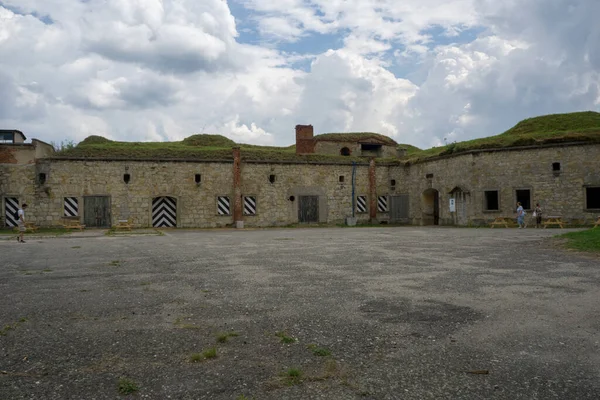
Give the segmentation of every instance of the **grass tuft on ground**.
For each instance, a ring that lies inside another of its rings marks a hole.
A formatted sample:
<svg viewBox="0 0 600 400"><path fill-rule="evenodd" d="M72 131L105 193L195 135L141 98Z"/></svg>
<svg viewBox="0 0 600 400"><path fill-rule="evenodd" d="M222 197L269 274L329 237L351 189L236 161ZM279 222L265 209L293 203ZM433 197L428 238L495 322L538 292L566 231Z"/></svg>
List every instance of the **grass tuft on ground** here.
<svg viewBox="0 0 600 400"><path fill-rule="evenodd" d="M120 378L118 382L118 390L120 394L125 395L131 394L136 392L139 391L139 387L137 383L134 381L128 378Z"/></svg>
<svg viewBox="0 0 600 400"><path fill-rule="evenodd" d="M588 230L576 232L572 232L561 235L559 237L567 239L566 247L576 250L590 252L600 252L600 228L593 228Z"/></svg>

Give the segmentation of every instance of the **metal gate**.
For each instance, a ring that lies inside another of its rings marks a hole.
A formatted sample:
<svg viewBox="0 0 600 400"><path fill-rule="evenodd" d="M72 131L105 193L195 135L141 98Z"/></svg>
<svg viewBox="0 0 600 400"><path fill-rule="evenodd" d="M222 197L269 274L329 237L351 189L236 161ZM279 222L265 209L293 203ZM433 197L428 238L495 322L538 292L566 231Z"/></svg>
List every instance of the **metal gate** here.
<svg viewBox="0 0 600 400"><path fill-rule="evenodd" d="M172 197L158 197L153 199L152 208L152 226L157 228L168 227L176 227L177 223L177 199Z"/></svg>
<svg viewBox="0 0 600 400"><path fill-rule="evenodd" d="M7 197L4 199L5 211L5 226L9 227L13 227L17 226L17 214L19 206L18 198Z"/></svg>
<svg viewBox="0 0 600 400"><path fill-rule="evenodd" d="M84 199L84 224L88 227L108 228L111 226L110 207L110 196L86 196Z"/></svg>
<svg viewBox="0 0 600 400"><path fill-rule="evenodd" d="M318 203L319 197L317 196L300 196L299 199L298 214L298 218L300 223L312 223L319 222L319 207Z"/></svg>
<svg viewBox="0 0 600 400"><path fill-rule="evenodd" d="M390 222L394 222L409 223L409 195L407 194L400 195L390 196Z"/></svg>

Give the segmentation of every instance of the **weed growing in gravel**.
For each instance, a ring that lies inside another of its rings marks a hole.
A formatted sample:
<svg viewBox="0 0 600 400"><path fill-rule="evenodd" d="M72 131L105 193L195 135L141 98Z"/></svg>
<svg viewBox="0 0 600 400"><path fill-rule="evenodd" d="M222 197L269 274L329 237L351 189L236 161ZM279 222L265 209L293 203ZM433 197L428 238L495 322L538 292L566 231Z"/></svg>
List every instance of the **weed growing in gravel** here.
<svg viewBox="0 0 600 400"><path fill-rule="evenodd" d="M120 394L127 395L139 391L139 387L136 382L130 379L126 378L120 378L118 382L118 390Z"/></svg>
<svg viewBox="0 0 600 400"><path fill-rule="evenodd" d="M293 337L289 336L284 332L277 332L276 335L277 336L280 338L282 343L288 344L296 342L297 339Z"/></svg>
<svg viewBox="0 0 600 400"><path fill-rule="evenodd" d="M224 343L228 341L229 337L235 337L239 336L239 334L235 332L229 332L225 333L221 333L217 335L217 341L220 343Z"/></svg>
<svg viewBox="0 0 600 400"><path fill-rule="evenodd" d="M331 351L329 349L317 346L316 344L310 344L306 347L309 349L313 352L314 355L321 356L329 356L331 355Z"/></svg>
<svg viewBox="0 0 600 400"><path fill-rule="evenodd" d="M80 246L74 246L71 248L76 249L78 249L82 247Z"/></svg>
<svg viewBox="0 0 600 400"><path fill-rule="evenodd" d="M285 379L287 384L291 386L292 385L298 384L302 382L302 376L303 374L301 370L296 368L290 368L284 373L284 377Z"/></svg>
<svg viewBox="0 0 600 400"><path fill-rule="evenodd" d="M217 351L216 347L211 347L203 352L202 354L205 359L209 359L216 358L217 356Z"/></svg>
<svg viewBox="0 0 600 400"><path fill-rule="evenodd" d="M14 330L21 324L27 321L27 318L23 317L21 318L20 318L18 322L13 323L12 325L10 324L5 325L1 330L0 328L0 336L6 336L9 331Z"/></svg>
<svg viewBox="0 0 600 400"><path fill-rule="evenodd" d="M252 397L253 398L246 397L246 396L242 394L243 395L239 395L236 399L237 400L253 400L256 398Z"/></svg>
<svg viewBox="0 0 600 400"><path fill-rule="evenodd" d="M217 351L216 347L212 347L210 348L205 350L201 353L194 353L190 356L189 361L192 362L200 362L209 359L216 358L217 356Z"/></svg>
<svg viewBox="0 0 600 400"><path fill-rule="evenodd" d="M54 270L50 269L44 269L43 272L51 272Z"/></svg>
<svg viewBox="0 0 600 400"><path fill-rule="evenodd" d="M114 260L110 262L109 265L110 266L120 266L120 261L118 260Z"/></svg>

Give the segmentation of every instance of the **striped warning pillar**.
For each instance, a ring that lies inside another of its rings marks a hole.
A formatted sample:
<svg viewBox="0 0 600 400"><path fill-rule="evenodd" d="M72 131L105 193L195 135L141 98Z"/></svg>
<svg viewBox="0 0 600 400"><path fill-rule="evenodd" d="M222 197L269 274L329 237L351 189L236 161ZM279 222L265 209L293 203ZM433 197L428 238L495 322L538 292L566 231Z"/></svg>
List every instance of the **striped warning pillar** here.
<svg viewBox="0 0 600 400"><path fill-rule="evenodd" d="M233 209L233 213L234 221L236 228L240 229L244 228L243 215L242 199L241 188L241 152L239 147L235 147L233 150L233 156L234 160L233 167L233 182L234 190Z"/></svg>
<svg viewBox="0 0 600 400"><path fill-rule="evenodd" d="M371 158L369 161L369 214L371 223L377 223L377 198L376 175L376 168L375 159Z"/></svg>

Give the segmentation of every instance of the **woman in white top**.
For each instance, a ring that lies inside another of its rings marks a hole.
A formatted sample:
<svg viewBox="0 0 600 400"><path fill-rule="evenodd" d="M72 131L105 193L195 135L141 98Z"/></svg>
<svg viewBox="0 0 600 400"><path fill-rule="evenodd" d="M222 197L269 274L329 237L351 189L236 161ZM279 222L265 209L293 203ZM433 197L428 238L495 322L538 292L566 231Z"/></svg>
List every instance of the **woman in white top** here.
<svg viewBox="0 0 600 400"><path fill-rule="evenodd" d="M18 242L23 243L25 243L23 237L26 230L25 223L25 215L24 210L27 209L28 205L24 203L23 205L22 203L22 208L18 210L17 216L18 216L17 224L19 228L19 231Z"/></svg>

